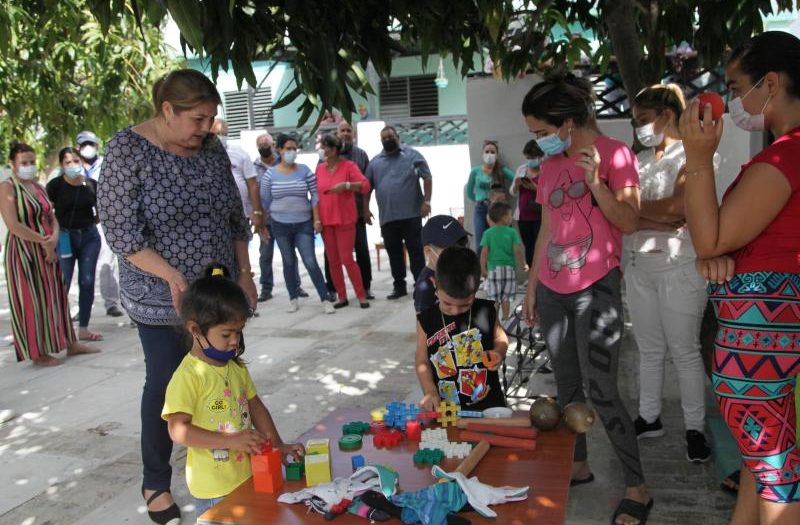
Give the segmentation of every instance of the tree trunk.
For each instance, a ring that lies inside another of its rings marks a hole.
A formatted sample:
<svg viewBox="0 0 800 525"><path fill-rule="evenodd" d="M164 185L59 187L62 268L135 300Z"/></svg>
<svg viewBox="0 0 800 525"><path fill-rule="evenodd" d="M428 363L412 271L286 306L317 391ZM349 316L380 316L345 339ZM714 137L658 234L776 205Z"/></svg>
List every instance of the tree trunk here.
<svg viewBox="0 0 800 525"><path fill-rule="evenodd" d="M608 0L603 4L602 14L604 22L607 28L611 44L629 101L632 101L635 96L645 85L640 69L643 57L643 53L637 26L634 0Z"/></svg>

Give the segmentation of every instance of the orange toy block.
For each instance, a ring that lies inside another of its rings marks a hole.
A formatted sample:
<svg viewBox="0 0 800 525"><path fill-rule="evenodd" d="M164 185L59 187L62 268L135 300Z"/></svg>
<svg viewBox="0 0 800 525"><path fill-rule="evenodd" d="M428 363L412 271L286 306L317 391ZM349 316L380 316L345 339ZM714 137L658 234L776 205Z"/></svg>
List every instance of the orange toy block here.
<svg viewBox="0 0 800 525"><path fill-rule="evenodd" d="M254 483L255 492L275 493L281 489L283 485L282 464L282 458L279 450L265 447L260 455L251 455L251 465Z"/></svg>
<svg viewBox="0 0 800 525"><path fill-rule="evenodd" d="M437 420L443 428L449 425L455 426L457 423L459 406L452 402L442 401L437 408L438 416Z"/></svg>

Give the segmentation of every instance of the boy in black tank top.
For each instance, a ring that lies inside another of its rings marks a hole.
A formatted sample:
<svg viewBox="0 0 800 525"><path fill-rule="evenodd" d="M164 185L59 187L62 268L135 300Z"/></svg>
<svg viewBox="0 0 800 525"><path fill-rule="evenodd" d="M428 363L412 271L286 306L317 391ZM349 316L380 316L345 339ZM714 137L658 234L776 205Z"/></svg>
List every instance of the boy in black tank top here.
<svg viewBox="0 0 800 525"><path fill-rule="evenodd" d="M480 280L480 265L477 255L468 248L453 246L442 251L437 261L435 278L438 304L417 314L417 346L415 364L423 395L420 405L425 410L432 410L443 399L460 405L462 410L477 410L506 405L497 370L505 357L509 341L498 321L494 305L491 301L475 298Z"/></svg>

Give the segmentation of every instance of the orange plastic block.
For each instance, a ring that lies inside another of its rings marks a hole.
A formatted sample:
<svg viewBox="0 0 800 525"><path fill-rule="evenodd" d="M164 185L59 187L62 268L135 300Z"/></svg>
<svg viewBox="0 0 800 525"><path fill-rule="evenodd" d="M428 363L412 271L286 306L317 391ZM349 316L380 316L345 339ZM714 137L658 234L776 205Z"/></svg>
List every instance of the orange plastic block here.
<svg viewBox="0 0 800 525"><path fill-rule="evenodd" d="M251 465L253 474L254 486L256 492L271 493L275 493L281 489L283 485L282 464L281 452L276 449L271 449L261 454L251 456Z"/></svg>

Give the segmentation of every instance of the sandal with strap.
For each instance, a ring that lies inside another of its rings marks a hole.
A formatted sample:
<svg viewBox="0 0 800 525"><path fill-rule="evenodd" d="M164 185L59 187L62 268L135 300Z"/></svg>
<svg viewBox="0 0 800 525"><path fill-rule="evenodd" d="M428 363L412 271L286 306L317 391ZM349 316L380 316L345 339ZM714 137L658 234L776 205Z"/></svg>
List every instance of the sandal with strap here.
<svg viewBox="0 0 800 525"><path fill-rule="evenodd" d="M180 525L181 515L179 507L174 503L166 509L158 511L152 511L148 509L148 516L153 522L159 525ZM154 491L146 501L146 505L149 506L156 498L165 493L172 493L168 490L159 489ZM142 487L142 495L145 496L145 489Z"/></svg>
<svg viewBox="0 0 800 525"><path fill-rule="evenodd" d="M617 525L617 519L620 515L625 514L630 516L638 521L636 525L645 525L650 512L654 504L654 500L652 497L646 505L631 499L625 498L620 501L620 502L615 511L611 520L611 525Z"/></svg>

